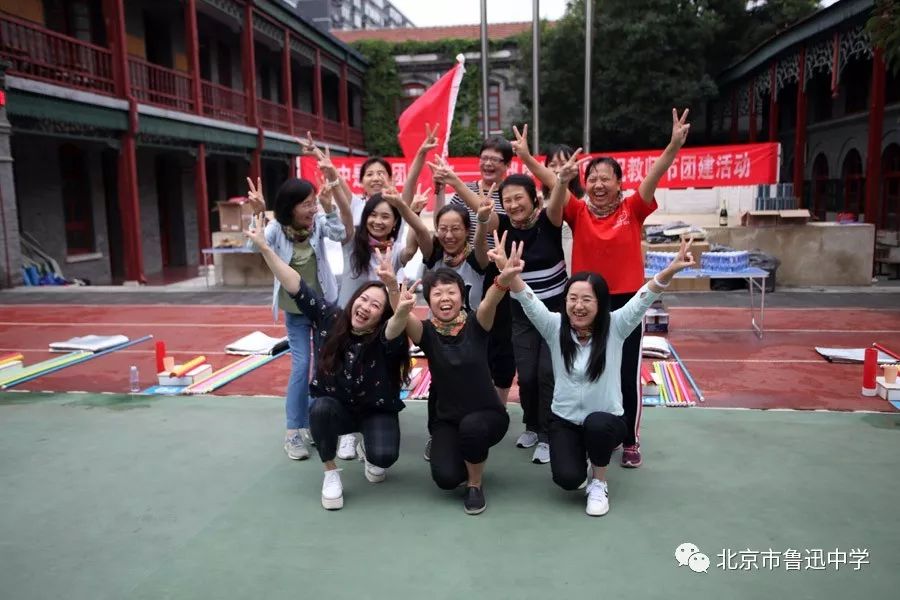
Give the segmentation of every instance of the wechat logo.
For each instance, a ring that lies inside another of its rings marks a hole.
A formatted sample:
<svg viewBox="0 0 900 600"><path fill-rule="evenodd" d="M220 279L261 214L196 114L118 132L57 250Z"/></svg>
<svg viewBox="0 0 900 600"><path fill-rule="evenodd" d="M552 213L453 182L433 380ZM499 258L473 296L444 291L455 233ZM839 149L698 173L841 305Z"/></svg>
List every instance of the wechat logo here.
<svg viewBox="0 0 900 600"><path fill-rule="evenodd" d="M701 553L698 547L694 543L686 542L679 545L675 551L675 558L679 567L688 566L694 573L707 573L710 565L710 558L705 554Z"/></svg>

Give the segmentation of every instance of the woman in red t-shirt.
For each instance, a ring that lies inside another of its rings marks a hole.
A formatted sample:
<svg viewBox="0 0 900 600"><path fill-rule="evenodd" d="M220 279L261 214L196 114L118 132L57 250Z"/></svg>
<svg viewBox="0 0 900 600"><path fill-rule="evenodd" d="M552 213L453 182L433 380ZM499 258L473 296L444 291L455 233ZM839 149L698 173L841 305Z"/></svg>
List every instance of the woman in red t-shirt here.
<svg viewBox="0 0 900 600"><path fill-rule="evenodd" d="M606 280L610 291L611 311L621 308L644 285L644 270L641 246L643 222L657 207L654 195L658 184L685 142L690 126L686 121L688 109L680 117L673 107L671 140L662 154L654 163L634 194L626 198L622 191L622 169L618 162L609 157L578 160L578 153L573 154L558 173L547 207L548 217L557 217L549 212L562 210L564 219L573 231L572 273L587 271L599 274ZM639 441L641 402L639 391L642 328L639 324L624 342L621 373L623 406L629 431L623 445L622 466L636 468L642 464ZM586 193L584 201L571 198L567 186L578 174L580 165L586 162L584 188Z"/></svg>

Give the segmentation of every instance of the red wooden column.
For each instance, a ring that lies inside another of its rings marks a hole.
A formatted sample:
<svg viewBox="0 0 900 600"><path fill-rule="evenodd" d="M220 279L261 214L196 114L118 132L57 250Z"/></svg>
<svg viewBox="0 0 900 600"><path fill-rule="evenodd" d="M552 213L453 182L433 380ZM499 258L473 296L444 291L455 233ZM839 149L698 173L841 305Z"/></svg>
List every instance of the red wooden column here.
<svg viewBox="0 0 900 600"><path fill-rule="evenodd" d="M204 257L202 253L202 249L211 247L211 238L209 218L209 210L207 180L205 143L199 143L198 148L195 170L195 179L194 184L196 211L197 216L199 264L204 264Z"/></svg>
<svg viewBox="0 0 900 600"><path fill-rule="evenodd" d="M778 118L777 85L777 78L776 74L777 64L774 60L770 67L770 85L769 108L769 122L768 141L773 142L777 141L778 129Z"/></svg>
<svg viewBox="0 0 900 600"><path fill-rule="evenodd" d="M321 51L317 47L315 56L313 92L315 98L316 114L318 121L318 137L321 139L324 135L324 108L322 84Z"/></svg>
<svg viewBox="0 0 900 600"><path fill-rule="evenodd" d="M872 71L869 106L867 155L865 171L866 180L865 219L867 223L877 224L879 219L879 200L882 174L881 169L881 141L883 133L883 127L885 103L885 89L886 69L883 49L875 47L872 63Z"/></svg>
<svg viewBox="0 0 900 600"><path fill-rule="evenodd" d="M796 107L796 121L794 145L794 161L793 178L794 194L798 199L798 207L802 208L804 204L803 191L804 181L807 120L807 96L805 90L805 69L806 47L801 47L798 58L798 87Z"/></svg>
<svg viewBox="0 0 900 600"><path fill-rule="evenodd" d="M350 147L349 136L349 123L348 92L347 67L346 63L342 63L340 72L339 95L339 113L342 126L342 136L344 143L348 148Z"/></svg>
<svg viewBox="0 0 900 600"><path fill-rule="evenodd" d="M252 2L246 2L244 9L244 15L242 39L242 66L244 87L247 99L247 119L248 125L259 128L257 146L252 154L250 166L250 176L254 181L257 177L261 177L261 143L262 139L261 128L258 117L256 83L256 69L254 40L253 7Z"/></svg>
<svg viewBox="0 0 900 600"><path fill-rule="evenodd" d="M730 138L730 142L734 144L738 143L738 123L739 117L738 113L739 107L737 95L738 91L738 88L733 88L731 92L731 117Z"/></svg>
<svg viewBox="0 0 900 600"><path fill-rule="evenodd" d="M126 39L125 14L123 0L103 0L103 7L107 29L107 36L111 47L116 91L119 96L129 101L128 125L121 138L121 144L117 167L118 183L117 190L122 232L125 275L126 280L133 281L146 282L143 270L142 240L136 155L136 137L138 129L137 104L131 94Z"/></svg>
<svg viewBox="0 0 900 600"><path fill-rule="evenodd" d="M192 95L194 103L194 112L199 115L203 115L201 76L200 72L199 49L198 23L196 5L196 0L188 0L185 4L186 44L191 74Z"/></svg>
<svg viewBox="0 0 900 600"><path fill-rule="evenodd" d="M291 64L290 33L288 29L284 29L284 48L282 56L283 61L282 68L282 77L284 93L284 101L287 108L287 118L290 132L293 136L294 132L293 112L293 98L292 81Z"/></svg>

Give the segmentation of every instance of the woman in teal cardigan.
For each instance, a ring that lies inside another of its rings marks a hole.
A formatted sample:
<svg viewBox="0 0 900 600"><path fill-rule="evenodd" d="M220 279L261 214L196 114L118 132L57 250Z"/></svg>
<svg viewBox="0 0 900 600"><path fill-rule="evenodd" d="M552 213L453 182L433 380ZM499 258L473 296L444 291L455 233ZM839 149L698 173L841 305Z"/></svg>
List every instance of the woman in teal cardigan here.
<svg viewBox="0 0 900 600"><path fill-rule="evenodd" d="M619 310L611 311L609 289L601 276L581 271L571 277L565 286L565 311L561 313L550 312L519 276L514 277L509 285L513 296L521 305L526 315L549 345L555 380L549 431L551 449L551 468L554 482L565 489L574 490L585 481L585 454L589 458L591 471L587 488L587 515L603 516L609 509L606 474L611 454L623 441L627 433L622 400L620 373L623 341L640 322L647 309L662 293L676 273L696 264L689 250L690 241L682 241L680 249L674 260L645 285ZM501 246L495 244L495 261L501 270L507 261ZM512 247L508 262L521 262L522 249L520 244Z"/></svg>

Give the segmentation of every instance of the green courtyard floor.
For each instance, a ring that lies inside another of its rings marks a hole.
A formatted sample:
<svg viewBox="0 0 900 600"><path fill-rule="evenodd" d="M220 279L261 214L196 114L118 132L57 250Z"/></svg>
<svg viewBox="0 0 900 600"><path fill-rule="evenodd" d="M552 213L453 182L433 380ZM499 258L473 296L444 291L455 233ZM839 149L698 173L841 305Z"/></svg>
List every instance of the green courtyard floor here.
<svg viewBox="0 0 900 600"><path fill-rule="evenodd" d="M328 513L320 507L321 468L317 460L291 462L281 451L282 408L280 399L227 397L176 398L8 393L0 395L0 599L9 600L63 598L74 600L191 598L457 599L646 598L896 598L900 580L900 416L695 409L647 409L642 430L645 465L636 471L610 468L611 513L601 519L584 516L584 495L564 492L552 484L549 467L530 464L530 452L514 448L521 412L512 406L513 424L505 442L491 452L485 484L489 510L476 518L463 514L459 492L442 492L432 484L422 455L425 406L412 403L402 414L402 457L382 485L368 484L357 461L344 463L345 509ZM722 552L771 550L867 551L868 564L819 570L764 566L746 571L717 568ZM674 549L684 541L696 544L712 563L706 574L677 566Z"/></svg>

